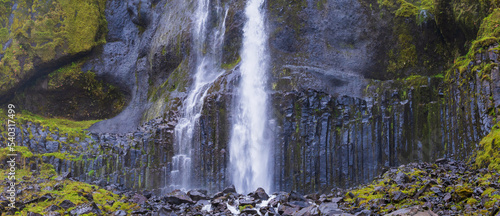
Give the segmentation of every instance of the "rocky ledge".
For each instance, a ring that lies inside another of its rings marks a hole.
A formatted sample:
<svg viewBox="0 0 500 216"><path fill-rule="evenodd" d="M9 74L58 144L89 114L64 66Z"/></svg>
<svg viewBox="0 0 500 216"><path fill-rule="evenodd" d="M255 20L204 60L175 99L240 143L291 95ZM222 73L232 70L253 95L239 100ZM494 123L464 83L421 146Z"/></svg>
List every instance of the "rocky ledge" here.
<svg viewBox="0 0 500 216"><path fill-rule="evenodd" d="M261 188L246 195L238 193L232 185L214 194L209 194L203 190L192 190L188 191L174 190L159 196L147 191L138 192L126 191L123 186L111 184L102 186L92 185L75 181L66 173L56 177L51 165L47 164L40 171L26 172L18 183L19 187L17 191L18 201L17 209L7 209L7 186L2 185L3 189L0 198L2 215L13 215L16 211L31 215L82 215L86 214L95 215L431 215L499 215L500 192L499 173L486 169L475 169L469 164L440 158L434 163L415 163L388 170L371 184L349 189L334 189L328 194L314 194L302 195L296 192L279 192L269 195Z"/></svg>

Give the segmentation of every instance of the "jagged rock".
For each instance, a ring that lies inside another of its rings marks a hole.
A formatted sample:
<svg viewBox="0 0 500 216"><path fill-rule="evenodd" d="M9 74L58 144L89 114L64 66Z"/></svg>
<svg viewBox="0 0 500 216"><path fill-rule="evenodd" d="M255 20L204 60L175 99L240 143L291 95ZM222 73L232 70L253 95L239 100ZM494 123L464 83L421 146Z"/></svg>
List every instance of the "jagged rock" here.
<svg viewBox="0 0 500 216"><path fill-rule="evenodd" d="M225 194L230 193L236 193L236 190L234 185L230 185L230 186L225 188L222 192L223 193L227 193Z"/></svg>
<svg viewBox="0 0 500 216"><path fill-rule="evenodd" d="M164 198L166 201L167 202L173 204L178 205L183 203L194 204L193 200L185 193L179 190L174 190L166 195Z"/></svg>
<svg viewBox="0 0 500 216"><path fill-rule="evenodd" d="M138 210L137 210L130 212L134 215L144 215L150 212L149 210L142 208Z"/></svg>
<svg viewBox="0 0 500 216"><path fill-rule="evenodd" d="M304 208L309 206L312 205L305 201L292 201L287 203L292 206L298 206L300 208Z"/></svg>
<svg viewBox="0 0 500 216"><path fill-rule="evenodd" d="M408 197L407 196L405 193L404 193L400 191L397 191L393 193L393 198L392 200L396 202L399 202Z"/></svg>
<svg viewBox="0 0 500 216"><path fill-rule="evenodd" d="M467 186L458 186L458 190L457 188L456 193L457 194L461 197L460 198L464 199L470 197L473 193L472 189L471 189Z"/></svg>
<svg viewBox="0 0 500 216"><path fill-rule="evenodd" d="M243 214L256 215L258 214L256 209L252 208L245 208L240 212Z"/></svg>
<svg viewBox="0 0 500 216"><path fill-rule="evenodd" d="M430 183L428 183L423 186L425 187L423 187L418 191L417 192L413 197L415 199L416 199L422 195L420 194L423 194L426 190L430 188Z"/></svg>
<svg viewBox="0 0 500 216"><path fill-rule="evenodd" d="M43 216L40 214L32 212L28 212L27 215L28 216Z"/></svg>
<svg viewBox="0 0 500 216"><path fill-rule="evenodd" d="M298 213L292 214L295 216L295 215L300 216L312 216L319 215L319 211L317 206L315 206L311 205L311 206L304 208L297 212Z"/></svg>
<svg viewBox="0 0 500 216"><path fill-rule="evenodd" d="M48 194L46 194L39 198L37 202L41 202L54 200L55 199L52 194L46 193Z"/></svg>
<svg viewBox="0 0 500 216"><path fill-rule="evenodd" d="M60 210L61 208L61 207L54 205L52 205L48 207L44 210L48 212Z"/></svg>
<svg viewBox="0 0 500 216"><path fill-rule="evenodd" d="M395 181L399 184L403 184L409 182L410 180L408 176L409 175L407 175L403 172L398 172L396 176Z"/></svg>
<svg viewBox="0 0 500 216"><path fill-rule="evenodd" d="M240 199L239 202L239 206L249 206L247 205L255 206L255 205L257 202L255 200L251 199Z"/></svg>
<svg viewBox="0 0 500 216"><path fill-rule="evenodd" d="M259 188L254 192L253 192L248 195L254 198L254 199L265 200L269 199L269 196L268 195L263 188Z"/></svg>
<svg viewBox="0 0 500 216"><path fill-rule="evenodd" d="M191 190L186 194L188 194L190 198L194 201L203 200L207 199L207 191L203 190Z"/></svg>
<svg viewBox="0 0 500 216"><path fill-rule="evenodd" d="M127 216L127 212L126 212L122 210L118 210L116 211L111 215L114 216Z"/></svg>
<svg viewBox="0 0 500 216"><path fill-rule="evenodd" d="M148 190L144 191L143 191L142 195L147 199L150 199L153 195L154 194L150 191L146 191Z"/></svg>
<svg viewBox="0 0 500 216"><path fill-rule="evenodd" d="M81 196L82 196L86 199L91 202L94 201L94 198L92 194L90 193L84 193L86 194L81 194Z"/></svg>
<svg viewBox="0 0 500 216"><path fill-rule="evenodd" d="M441 188L437 187L431 187L430 190L439 195L440 194L442 194Z"/></svg>
<svg viewBox="0 0 500 216"><path fill-rule="evenodd" d="M438 164L445 164L449 162L450 161L446 158L440 158L436 160L435 163Z"/></svg>
<svg viewBox="0 0 500 216"><path fill-rule="evenodd" d="M59 142L55 141L47 141L45 145L46 151L44 152L50 153L57 152L59 148Z"/></svg>
<svg viewBox="0 0 500 216"><path fill-rule="evenodd" d="M150 9L151 5L149 1L145 0L129 0L128 5L127 11L128 11L131 17L133 23L143 27L147 27L150 24L151 20L150 13Z"/></svg>
<svg viewBox="0 0 500 216"><path fill-rule="evenodd" d="M61 183L57 183L55 184L53 189L58 191L62 190L63 186Z"/></svg>
<svg viewBox="0 0 500 216"><path fill-rule="evenodd" d="M373 213L369 210L365 210L367 209L363 210L354 214L356 216L371 216L372 214Z"/></svg>
<svg viewBox="0 0 500 216"><path fill-rule="evenodd" d="M316 193L311 193L313 194L309 194L304 197L307 199L309 199L314 201L318 201L320 197L321 196Z"/></svg>
<svg viewBox="0 0 500 216"><path fill-rule="evenodd" d="M306 201L306 199L300 194L295 191L291 191L293 192L290 192L288 199L288 201Z"/></svg>
<svg viewBox="0 0 500 216"><path fill-rule="evenodd" d="M330 198L330 202L337 203L343 200L343 197L335 197L331 199Z"/></svg>
<svg viewBox="0 0 500 216"><path fill-rule="evenodd" d="M100 179L98 180L93 184L100 186L101 187L105 187L107 185L107 181L104 179Z"/></svg>
<svg viewBox="0 0 500 216"><path fill-rule="evenodd" d="M70 172L65 172L61 173L58 177L55 178L56 181L61 181L70 177L71 177Z"/></svg>
<svg viewBox="0 0 500 216"><path fill-rule="evenodd" d="M76 205L72 202L68 200L63 200L59 205L60 207L64 209L68 209L75 206Z"/></svg>
<svg viewBox="0 0 500 216"><path fill-rule="evenodd" d="M282 215L292 215L296 213L300 210L300 208L296 206L294 207L287 204L283 204L278 207L278 213Z"/></svg>
<svg viewBox="0 0 500 216"><path fill-rule="evenodd" d="M348 192L347 195L349 198L355 198L355 196L352 192Z"/></svg>
<svg viewBox="0 0 500 216"><path fill-rule="evenodd" d="M159 216L169 216L171 215L173 210L170 207L166 206L162 206L159 211Z"/></svg>
<svg viewBox="0 0 500 216"><path fill-rule="evenodd" d="M132 202L136 203L140 205L144 204L147 200L148 199L144 196L140 194L136 193L132 198Z"/></svg>
<svg viewBox="0 0 500 216"><path fill-rule="evenodd" d="M322 203L318 208L320 214L323 215L332 215L345 213L343 211L339 209L337 204L335 203Z"/></svg>
<svg viewBox="0 0 500 216"><path fill-rule="evenodd" d="M74 209L70 211L70 215L74 216L75 215L81 215L86 214L93 213L97 215L101 215L102 214L100 210L97 205L93 202L89 202L91 203L86 203L79 205Z"/></svg>
<svg viewBox="0 0 500 216"><path fill-rule="evenodd" d="M403 209L398 210L386 215L387 216L439 216L433 212L429 210L423 210L419 207L417 206L413 206L415 207L411 207Z"/></svg>

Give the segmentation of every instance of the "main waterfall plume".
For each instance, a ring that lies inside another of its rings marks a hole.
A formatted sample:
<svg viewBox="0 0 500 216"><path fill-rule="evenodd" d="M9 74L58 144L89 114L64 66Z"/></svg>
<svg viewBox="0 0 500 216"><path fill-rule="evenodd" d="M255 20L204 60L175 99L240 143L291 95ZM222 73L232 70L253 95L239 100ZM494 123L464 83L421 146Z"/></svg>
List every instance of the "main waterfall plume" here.
<svg viewBox="0 0 500 216"><path fill-rule="evenodd" d="M175 128L175 150L176 154L172 160L172 171L170 172L171 188L182 188L186 189L190 188L191 182L191 162L193 137L202 108L204 100L211 85L223 72L220 66L221 53L225 30L225 22L227 15L227 9L223 10L221 6L220 0L199 0L194 19L193 45L196 61L196 67L192 85L188 95L183 104L183 116L179 121ZM215 26L210 26L210 19L216 19L219 24ZM217 12L215 18L210 12L214 6Z"/></svg>
<svg viewBox="0 0 500 216"><path fill-rule="evenodd" d="M239 96L233 110L234 114L234 119L232 133L230 143L230 160L233 170L233 177L232 179L237 191L245 193L255 189L260 186L269 192L271 186L270 157L270 146L269 137L266 137L267 122L268 98L266 91L266 85L268 65L268 55L267 44L268 36L265 30L265 25L264 0L249 0L246 6L245 13L247 20L244 27L243 44L241 52L241 67L240 65L241 79L238 91Z"/></svg>

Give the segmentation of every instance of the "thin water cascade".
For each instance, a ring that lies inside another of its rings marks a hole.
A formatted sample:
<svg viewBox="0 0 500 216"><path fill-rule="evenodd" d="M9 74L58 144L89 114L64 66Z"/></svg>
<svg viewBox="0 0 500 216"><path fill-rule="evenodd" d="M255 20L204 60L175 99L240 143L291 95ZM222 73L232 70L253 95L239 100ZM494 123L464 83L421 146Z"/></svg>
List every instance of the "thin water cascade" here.
<svg viewBox="0 0 500 216"><path fill-rule="evenodd" d="M205 98L211 85L223 72L220 66L222 47L225 31L225 22L228 10L221 7L220 0L199 0L194 16L193 43L193 49L195 53L196 61L195 74L193 78L193 83L187 97L183 103L183 117L179 120L174 132L175 137L174 150L176 153L172 160L172 169L170 173L170 189L189 189L191 184L191 163L193 136L200 116ZM216 19L218 24L213 27L209 27L210 19ZM217 17L210 17L210 12L214 6L217 13Z"/></svg>
<svg viewBox="0 0 500 216"><path fill-rule="evenodd" d="M234 119L230 144L230 160L233 175L232 179L237 191L241 193L246 193L261 187L270 192L271 187L270 156L270 139L266 135L265 130L267 130L268 123L267 112L268 102L266 90L268 63L269 57L267 47L268 36L266 32L265 19L265 12L263 8L265 0L249 0L246 6L245 13L247 20L244 27L243 44L241 52L241 67L240 65L241 79L238 91L239 96L234 108Z"/></svg>

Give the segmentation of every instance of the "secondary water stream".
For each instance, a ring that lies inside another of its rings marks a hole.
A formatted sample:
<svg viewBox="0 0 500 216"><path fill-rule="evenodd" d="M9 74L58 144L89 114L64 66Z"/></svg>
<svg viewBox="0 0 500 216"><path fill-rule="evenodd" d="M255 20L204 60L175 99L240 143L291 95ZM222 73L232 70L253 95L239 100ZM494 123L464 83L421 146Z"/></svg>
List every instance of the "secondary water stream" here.
<svg viewBox="0 0 500 216"><path fill-rule="evenodd" d="M172 170L170 173L170 187L173 189L178 188L189 189L191 184L191 162L193 138L203 106L204 100L211 85L223 72L220 66L223 40L225 32L225 22L228 10L223 8L220 0L199 0L197 8L194 15L193 50L195 52L196 62L195 72L192 85L188 95L183 104L183 116L179 121L175 128L175 155L172 160ZM217 19L217 25L213 26L210 25L213 19ZM216 15L210 13L215 7Z"/></svg>

